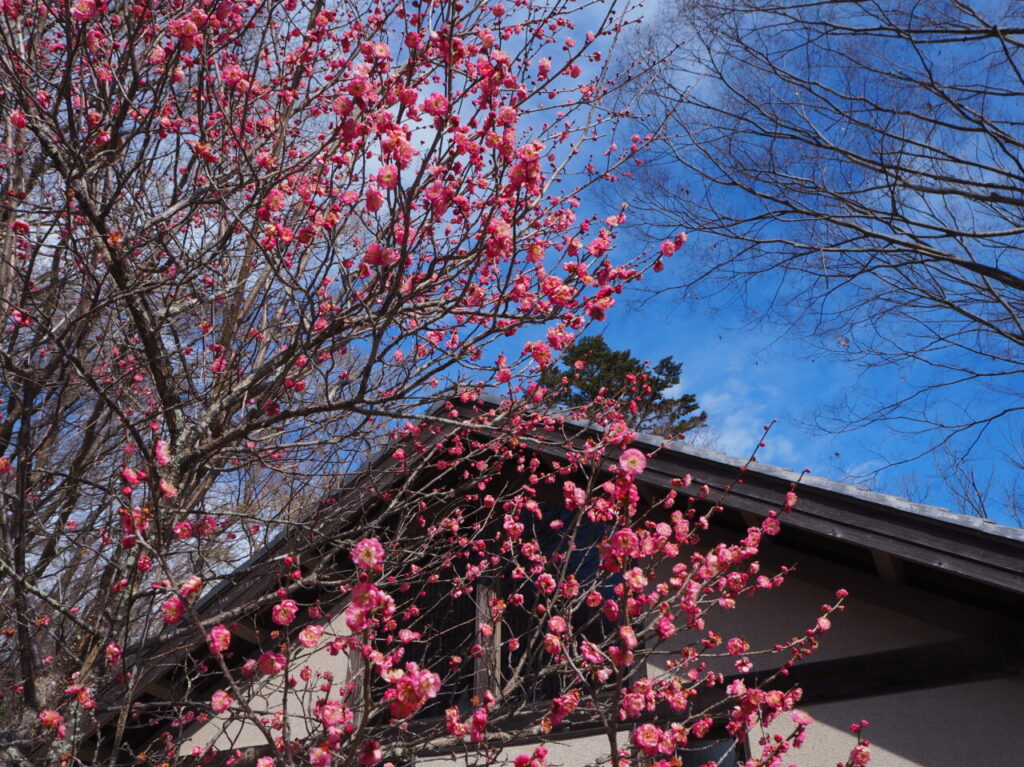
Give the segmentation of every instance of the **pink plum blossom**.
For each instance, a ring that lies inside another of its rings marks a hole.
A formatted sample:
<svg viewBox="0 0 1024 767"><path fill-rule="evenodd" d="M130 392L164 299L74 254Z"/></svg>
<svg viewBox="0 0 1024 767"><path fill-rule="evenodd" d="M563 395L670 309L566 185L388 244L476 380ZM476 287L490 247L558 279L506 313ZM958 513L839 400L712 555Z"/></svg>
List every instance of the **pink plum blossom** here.
<svg viewBox="0 0 1024 767"><path fill-rule="evenodd" d="M638 475L644 471L646 467L646 458L640 450L633 448L623 451L619 460L619 465L622 471L628 475L633 476Z"/></svg>
<svg viewBox="0 0 1024 767"><path fill-rule="evenodd" d="M58 738L64 738L66 733L63 716L55 710L47 708L40 711L38 717L40 723L44 728L55 730Z"/></svg>
<svg viewBox="0 0 1024 767"><path fill-rule="evenodd" d="M381 543L377 538L372 537L361 540L353 547L352 554L352 558L355 564L362 569L367 570L375 570L380 568L384 557L384 549Z"/></svg>
<svg viewBox="0 0 1024 767"><path fill-rule="evenodd" d="M484 706L474 711L469 722L469 729L470 741L474 743L482 742L486 729L488 721L488 711Z"/></svg>
<svg viewBox="0 0 1024 767"><path fill-rule="evenodd" d="M202 579L196 575L190 575L182 581L179 592L182 598L188 599L196 595L201 591L203 584Z"/></svg>
<svg viewBox="0 0 1024 767"><path fill-rule="evenodd" d="M215 625L208 633L207 639L210 650L214 653L222 653L228 650L231 640L231 632L225 625Z"/></svg>
<svg viewBox="0 0 1024 767"><path fill-rule="evenodd" d="M446 729L449 735L456 737L463 737L468 733L468 728L461 720L458 708L452 707L445 711Z"/></svg>
<svg viewBox="0 0 1024 767"><path fill-rule="evenodd" d="M645 754L653 756L663 752L662 747L663 733L657 726L649 723L641 725L634 730L633 737L633 744Z"/></svg>
<svg viewBox="0 0 1024 767"><path fill-rule="evenodd" d="M423 102L423 111L434 116L442 116L448 112L449 108L449 104L448 99L442 94L438 93L434 93L427 96Z"/></svg>
<svg viewBox="0 0 1024 767"><path fill-rule="evenodd" d="M332 701L325 702L319 706L319 718L323 724L329 727L343 725L353 720L353 712L349 708L338 701Z"/></svg>
<svg viewBox="0 0 1024 767"><path fill-rule="evenodd" d="M184 611L184 602L178 596L173 596L164 602L161 609L164 623L168 625L173 625L181 621Z"/></svg>
<svg viewBox="0 0 1024 767"><path fill-rule="evenodd" d="M416 663L408 663L403 671L396 672L393 686L385 695L385 700L391 700L391 714L393 718L398 719L410 716L418 710L430 699L436 696L440 689L441 680L438 675L428 670L420 669Z"/></svg>
<svg viewBox="0 0 1024 767"><path fill-rule="evenodd" d="M233 698L228 693L223 690L216 690L211 697L211 707L216 713L221 713L227 710L234 702Z"/></svg>
<svg viewBox="0 0 1024 767"><path fill-rule="evenodd" d="M122 654L122 648L117 642L110 642L106 647L104 652L107 662L110 666L114 666L121 660Z"/></svg>
<svg viewBox="0 0 1024 767"><path fill-rule="evenodd" d="M178 496L178 490L171 482L161 477L158 483L158 488L161 494L164 499L172 499Z"/></svg>
<svg viewBox="0 0 1024 767"><path fill-rule="evenodd" d="M271 613L271 617L274 623L283 626L290 625L294 620L298 611L298 605L294 600L286 599L280 602L273 607Z"/></svg>
<svg viewBox="0 0 1024 767"><path fill-rule="evenodd" d="M318 625L310 625L302 629L299 634L299 642L303 647L308 648L314 647L319 643L324 631L323 627Z"/></svg>
<svg viewBox="0 0 1024 767"><path fill-rule="evenodd" d="M268 675L272 675L283 671L286 665L286 659L283 654L269 651L262 654L257 661L257 666L261 673Z"/></svg>

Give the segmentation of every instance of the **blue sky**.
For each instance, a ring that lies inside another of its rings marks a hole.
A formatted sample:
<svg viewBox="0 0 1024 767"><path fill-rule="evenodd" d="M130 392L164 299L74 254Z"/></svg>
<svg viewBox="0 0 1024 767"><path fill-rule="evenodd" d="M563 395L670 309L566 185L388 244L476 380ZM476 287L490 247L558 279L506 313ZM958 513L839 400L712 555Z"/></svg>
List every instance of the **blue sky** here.
<svg viewBox="0 0 1024 767"><path fill-rule="evenodd" d="M852 374L839 363L821 358L811 360L797 357L792 343L788 343L782 329L764 329L761 333L737 328L739 317L712 311L700 302L681 303L670 294L651 300L638 293L621 297L617 312L611 313L602 331L612 347L629 349L637 357L653 362L670 355L685 364L680 389L696 393L702 407L710 414L711 434L696 436L697 440L711 440L711 447L736 455L745 455L757 444L763 425L778 417L767 445L759 454L762 461L799 469L819 463L824 452L834 453L841 439L809 436L798 428L798 421L809 418L814 407L826 405L839 395L843 384L852 382ZM809 443L814 443L814 462L810 462ZM675 258L685 260L685 250Z"/></svg>
<svg viewBox="0 0 1024 767"><path fill-rule="evenodd" d="M945 484L934 459L930 455L904 464L889 464L916 456L932 437L925 435L905 435L882 423L841 434L827 434L813 424L817 413L842 404L851 393L855 404L864 404L870 396L894 396L900 385L889 370L862 373L850 362L813 347L781 325L746 328L741 310L731 307L713 309L706 301L682 302L676 292L652 296L637 292L622 296L606 321L587 332L601 332L613 348L629 349L636 357L654 362L669 355L684 363L681 391L693 392L709 415L710 434L696 436L697 442L736 456L747 456L757 443L764 424L778 418L765 447L758 453L760 461L797 470L809 468L814 474L956 510L959 503ZM646 288L670 286L674 270L686 268L687 250L701 245L694 236L662 275L649 275ZM980 473L1012 471L1000 454L982 444L973 457ZM994 506L988 511L996 521L1014 525L1012 518Z"/></svg>
<svg viewBox="0 0 1024 767"><path fill-rule="evenodd" d="M756 445L764 424L778 418L766 447L758 454L761 461L796 469L809 468L816 474L956 510L964 506L944 480L942 463L947 457L926 454L942 435L929 429L915 433L912 421L894 424L876 423L845 433L827 433L813 424L832 408L842 413L845 406L863 410L891 403L917 389L927 390L945 375L939 368L920 364L862 369L842 353L843 337L802 337L780 322L751 325L740 301L731 302L722 294L711 300L683 300L679 291L654 294L634 290L622 296L606 322L594 325L588 333L602 333L613 348L624 349L653 363L669 354L684 363L682 391L693 392L709 415L711 447L742 457ZM986 511L994 520L1013 525L998 496L1020 473L1004 456L1005 446L1019 440L1020 423L1010 417L985 430L972 448L970 464L984 485L991 477L993 492ZM954 423L970 414L999 412L1016 393L1009 378L1001 391L980 382L934 391L917 403L939 420ZM685 281L690 260L715 243L694 234L661 275L648 275L646 288L665 288ZM629 198L628 182L624 189L608 185L587 201L586 211L601 217L615 211L618 198ZM657 244L622 236L618 241L621 257ZM770 278L750 289L770 302L775 288ZM899 337L899 330L882 326L881 349ZM666 235L688 228L685 221L664 222ZM645 9L648 16L656 11L658 2ZM966 354L966 369L977 363Z"/></svg>
<svg viewBox="0 0 1024 767"><path fill-rule="evenodd" d="M649 275L640 289L630 288L603 322L594 324L586 333L602 333L613 348L628 349L634 356L654 362L669 355L684 363L682 391L695 393L709 416L710 430L695 441L736 456L746 456L758 442L764 424L778 418L765 448L758 453L761 461L798 470L809 467L814 474L957 510L961 505L943 481L941 469L930 455L909 461L927 450L937 435L901 433L889 425L876 423L847 433L829 434L813 426L820 413L847 403L861 408L907 395L910 386L935 382L928 367L857 369L851 360L834 353L843 339L799 337L782 323L750 325L739 301L683 300L677 291L653 294L643 289L664 288L683 281L690 259L714 243L694 234L661 275ZM1017 473L1000 452L1002 427L994 427L974 450L973 461L983 479L991 472L1004 483ZM586 193L581 215L596 215L598 221L618 210L618 200L629 198L629 188L611 184ZM617 262L657 244L622 235L617 242ZM939 403L941 415L956 415L958 410L985 400L976 391L971 400L957 401L958 393ZM597 3L577 19L579 35L608 7ZM987 511L995 520L1013 525L1013 520L994 503ZM687 229L685 221L666 223L666 233ZM603 145L588 146L594 161L599 162ZM754 286L768 296L772 285ZM587 74L596 75L600 65L590 65ZM623 125L626 136L633 130Z"/></svg>

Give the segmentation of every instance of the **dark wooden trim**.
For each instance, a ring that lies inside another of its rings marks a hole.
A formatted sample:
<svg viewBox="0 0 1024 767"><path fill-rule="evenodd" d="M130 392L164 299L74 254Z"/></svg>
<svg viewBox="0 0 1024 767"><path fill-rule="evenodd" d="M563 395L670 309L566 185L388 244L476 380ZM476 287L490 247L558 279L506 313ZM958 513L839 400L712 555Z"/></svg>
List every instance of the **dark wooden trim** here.
<svg viewBox="0 0 1024 767"><path fill-rule="evenodd" d="M1019 595L1024 595L1024 538L1010 537L923 513L916 513L901 507L910 503L894 498L892 506L882 502L887 496L859 492L850 494L808 483L797 487L799 499L795 509L781 516L782 524L828 539L892 556ZM728 509L763 518L773 509L779 510L795 478L780 476L781 470L761 472L755 464L744 472L738 466L665 447L649 458L646 471L640 476L641 484L666 490L673 488L673 480L690 473L693 483L677 491L695 498L701 485L709 486L711 502L724 495L723 503ZM534 451L551 459L564 459L568 450L557 445L538 443ZM578 441L595 433L578 426ZM652 446L638 442L635 446L649 451ZM604 464L609 467L616 454L612 452Z"/></svg>
<svg viewBox="0 0 1024 767"><path fill-rule="evenodd" d="M992 637L987 643L971 639L957 640L840 659L797 665L788 677L804 689L803 702L807 704L893 694L985 680L1017 673L1024 669L1024 635L1018 630L1003 637Z"/></svg>

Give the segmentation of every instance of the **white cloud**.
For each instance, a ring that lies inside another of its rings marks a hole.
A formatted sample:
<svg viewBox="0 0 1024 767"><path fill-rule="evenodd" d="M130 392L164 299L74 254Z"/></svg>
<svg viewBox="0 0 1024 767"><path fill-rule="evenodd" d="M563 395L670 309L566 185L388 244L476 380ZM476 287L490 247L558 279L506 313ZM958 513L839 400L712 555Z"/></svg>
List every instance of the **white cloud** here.
<svg viewBox="0 0 1024 767"><path fill-rule="evenodd" d="M730 377L709 389L697 390L698 401L709 414L710 427L701 439L721 451L737 457L744 457L750 454L761 440L764 425L770 423L775 416L767 403L778 403L779 393L774 387L738 377ZM800 457L794 441L784 433L788 429L784 423L776 423L765 442L765 447L758 449L758 459L762 462L785 465L798 463Z"/></svg>
<svg viewBox="0 0 1024 767"><path fill-rule="evenodd" d="M661 393L665 398L676 398L686 393L685 387L681 381L680 382L663 390Z"/></svg>

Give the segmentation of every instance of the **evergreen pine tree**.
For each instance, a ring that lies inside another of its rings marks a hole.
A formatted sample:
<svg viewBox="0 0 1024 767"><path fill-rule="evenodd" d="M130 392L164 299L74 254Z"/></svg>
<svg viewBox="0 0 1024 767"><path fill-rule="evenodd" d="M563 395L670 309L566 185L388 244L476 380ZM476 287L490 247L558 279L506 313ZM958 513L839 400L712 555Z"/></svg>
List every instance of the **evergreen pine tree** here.
<svg viewBox="0 0 1024 767"><path fill-rule="evenodd" d="M563 354L560 368L554 366L542 377L542 383L549 387L558 387L563 377L568 382L557 402L569 407L585 406L603 394L614 395L622 390L628 409L624 414L631 427L639 431L670 437L676 437L706 425L707 415L700 407L693 393L667 397L667 393L681 381L682 363L674 361L672 356L665 357L651 368L627 351L611 349L602 336L589 336L580 339ZM583 362L582 369L577 369L576 362Z"/></svg>

